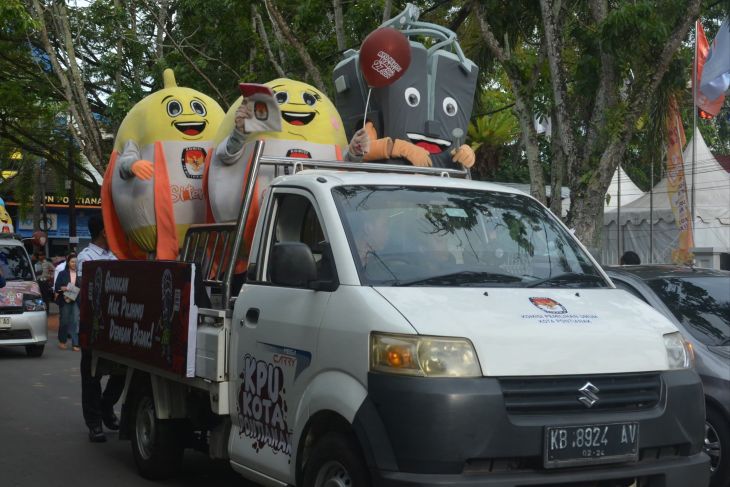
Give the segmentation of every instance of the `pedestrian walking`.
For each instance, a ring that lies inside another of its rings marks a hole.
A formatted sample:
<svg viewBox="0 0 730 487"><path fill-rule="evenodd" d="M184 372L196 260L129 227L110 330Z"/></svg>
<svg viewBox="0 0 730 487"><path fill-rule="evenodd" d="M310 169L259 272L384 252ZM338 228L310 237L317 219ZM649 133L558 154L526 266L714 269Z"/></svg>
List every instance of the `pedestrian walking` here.
<svg viewBox="0 0 730 487"><path fill-rule="evenodd" d="M59 341L59 348L64 349L68 348L66 343L70 337L74 351L80 351L78 338L79 326L79 308L77 300L80 283L77 270L77 256L74 254L69 254L66 260L67 264L66 268L59 274L55 284L56 300L60 310L59 329L58 337Z"/></svg>
<svg viewBox="0 0 730 487"><path fill-rule="evenodd" d="M80 368L82 393L82 408L84 419L89 429L89 439L93 442L106 442L106 437L103 430L102 424L110 430L115 431L119 429L119 422L114 410L114 406L121 396L124 386L125 376L111 373L102 394L101 381L103 374L103 367L97 366L96 375L91 373L92 352L90 348L82 347ZM116 260L116 256L109 250L102 218L95 215L89 219L88 225L92 240L90 244L79 253L78 260L78 275L80 280L83 270L83 264L88 261L101 260ZM80 299L87 299L83 295Z"/></svg>
<svg viewBox="0 0 730 487"><path fill-rule="evenodd" d="M54 276L55 266L48 260L44 254L39 254L38 259L41 264L41 271L40 275L37 275L39 285L43 299L46 305L46 313L50 310L49 303L53 300L54 290Z"/></svg>

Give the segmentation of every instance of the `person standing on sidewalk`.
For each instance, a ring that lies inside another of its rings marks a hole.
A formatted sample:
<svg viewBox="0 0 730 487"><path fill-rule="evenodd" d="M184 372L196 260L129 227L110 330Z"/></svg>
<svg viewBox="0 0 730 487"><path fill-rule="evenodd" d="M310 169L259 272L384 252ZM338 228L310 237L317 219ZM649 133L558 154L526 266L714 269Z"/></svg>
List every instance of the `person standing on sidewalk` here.
<svg viewBox="0 0 730 487"><path fill-rule="evenodd" d="M91 372L92 353L90 349L82 347L80 370L81 375L82 403L83 416L89 430L89 439L93 442L106 442L106 437L102 428L102 424L110 430L115 431L119 429L119 422L114 410L114 406L121 396L124 386L125 376L111 374L102 393L101 383L102 375L98 369L96 375ZM87 221L92 240L90 244L78 254L78 270L79 284L83 269L83 264L88 261L103 260L116 260L116 256L109 250L103 221L101 216L94 215ZM79 299L86 299L85 295Z"/></svg>

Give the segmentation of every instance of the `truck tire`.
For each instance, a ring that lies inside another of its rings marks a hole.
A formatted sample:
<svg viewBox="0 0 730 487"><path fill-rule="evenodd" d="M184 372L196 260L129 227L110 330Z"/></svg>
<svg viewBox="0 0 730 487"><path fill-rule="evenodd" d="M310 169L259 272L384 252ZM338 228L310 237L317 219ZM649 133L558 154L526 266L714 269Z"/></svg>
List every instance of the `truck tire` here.
<svg viewBox="0 0 730 487"><path fill-rule="evenodd" d="M169 478L179 471L182 460L184 448L184 444L178 420L161 420L156 418L154 399L150 388L143 388L134 395L131 409L132 413L131 424L131 443L135 462L141 476L150 480L161 480Z"/></svg>
<svg viewBox="0 0 730 487"><path fill-rule="evenodd" d="M710 457L712 469L710 487L730 487L730 424L724 416L712 407L708 407L706 413L705 451Z"/></svg>
<svg viewBox="0 0 730 487"><path fill-rule="evenodd" d="M351 435L333 432L325 434L314 446L312 452L305 465L303 478L304 487L369 487L371 484L367 468L360 452L360 447Z"/></svg>
<svg viewBox="0 0 730 487"><path fill-rule="evenodd" d="M40 357L42 356L44 351L45 345L26 345L25 348L27 356L32 357Z"/></svg>

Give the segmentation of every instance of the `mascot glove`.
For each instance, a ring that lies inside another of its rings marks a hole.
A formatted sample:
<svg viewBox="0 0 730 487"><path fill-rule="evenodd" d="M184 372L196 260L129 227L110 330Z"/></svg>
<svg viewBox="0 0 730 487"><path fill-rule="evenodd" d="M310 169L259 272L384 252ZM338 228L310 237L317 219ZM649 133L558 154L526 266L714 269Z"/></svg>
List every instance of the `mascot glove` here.
<svg viewBox="0 0 730 487"><path fill-rule="evenodd" d="M348 150L349 153L357 157L361 157L365 154L369 152L370 148L370 138L368 132L364 129L359 129L353 136L350 142Z"/></svg>
<svg viewBox="0 0 730 487"><path fill-rule="evenodd" d="M241 133L245 133L245 120L252 118L253 114L249 105L246 99L243 99L241 105L237 109L235 113L234 124L234 128Z"/></svg>
<svg viewBox="0 0 730 487"><path fill-rule="evenodd" d="M463 144L456 150L452 152L452 160L455 162L460 164L466 168L470 168L474 165L475 161L475 154L473 150L469 145Z"/></svg>
<svg viewBox="0 0 730 487"><path fill-rule="evenodd" d="M420 167L431 167L432 163L428 151L411 143L397 138L393 143L392 158L403 158L409 161L412 165Z"/></svg>
<svg viewBox="0 0 730 487"><path fill-rule="evenodd" d="M367 122L364 129L369 141L369 150L364 153L364 160L370 162L390 159L393 146L393 142L390 137L378 138L377 132L371 122Z"/></svg>
<svg viewBox="0 0 730 487"><path fill-rule="evenodd" d="M149 180L153 178L154 172L154 167L151 161L145 160L136 160L131 166L131 170L134 175L138 178L142 180Z"/></svg>

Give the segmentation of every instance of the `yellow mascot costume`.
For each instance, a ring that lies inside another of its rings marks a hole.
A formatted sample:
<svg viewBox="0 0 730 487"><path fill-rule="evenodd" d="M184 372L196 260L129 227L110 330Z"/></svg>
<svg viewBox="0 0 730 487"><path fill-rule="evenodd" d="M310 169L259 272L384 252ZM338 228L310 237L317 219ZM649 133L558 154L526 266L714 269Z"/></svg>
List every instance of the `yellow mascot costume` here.
<svg viewBox="0 0 730 487"><path fill-rule="evenodd" d="M213 138L225 114L213 99L193 89L177 87L172 69L165 69L164 74L164 88L145 97L132 108L121 123L102 187L102 208L107 236L111 250L120 258L143 258L154 252L156 259L176 259L186 231L191 224L205 222L206 204L203 189L203 180L206 159L212 150Z"/></svg>
<svg viewBox="0 0 730 487"><path fill-rule="evenodd" d="M347 147L347 141L342 121L334 105L324 94L314 87L302 82L282 78L265 83L272 91L281 111L281 131L244 133L236 128L236 118L242 116L242 96L235 102L227 112L216 137L216 149L211 160L207 182L207 195L213 220L217 222L233 221L237 218L243 196L243 187L253 153L253 141L266 140L264 154L270 156L305 158L324 160L341 160ZM260 168L259 183L267 184L273 174L272 168ZM258 198L254 198L254 204L258 206Z"/></svg>

